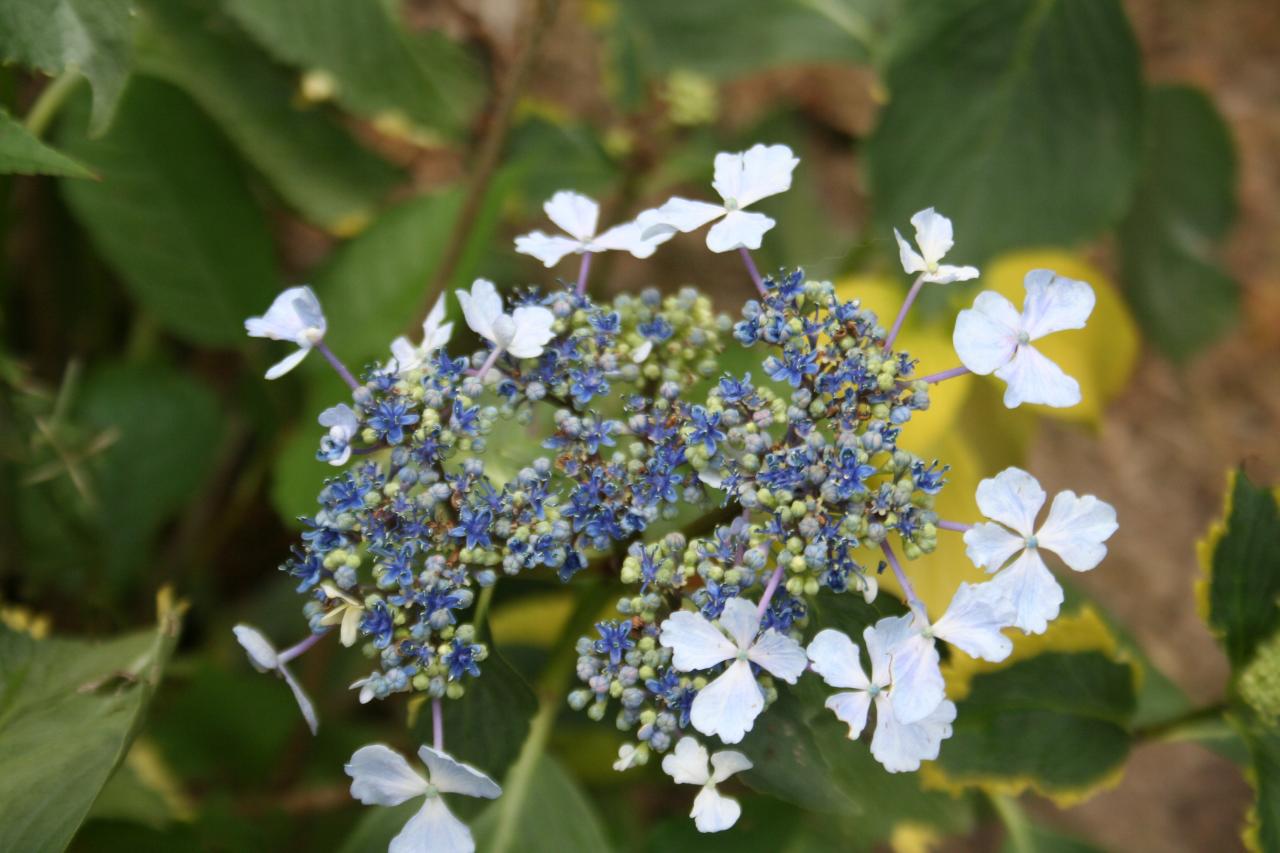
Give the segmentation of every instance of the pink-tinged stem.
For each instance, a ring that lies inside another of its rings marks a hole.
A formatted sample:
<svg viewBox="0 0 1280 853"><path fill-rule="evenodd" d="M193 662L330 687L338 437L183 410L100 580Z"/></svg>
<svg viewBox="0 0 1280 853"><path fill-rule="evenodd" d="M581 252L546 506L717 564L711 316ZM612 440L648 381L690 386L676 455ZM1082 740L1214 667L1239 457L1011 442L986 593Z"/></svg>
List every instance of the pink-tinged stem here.
<svg viewBox="0 0 1280 853"><path fill-rule="evenodd" d="M475 375L482 381L489 370L493 367L503 350L495 346L481 367L476 371Z"/></svg>
<svg viewBox="0 0 1280 853"><path fill-rule="evenodd" d="M775 569L768 581L766 587L758 605L758 613L761 617L765 613L779 585L784 572L783 566L779 565Z"/></svg>
<svg viewBox="0 0 1280 853"><path fill-rule="evenodd" d="M927 618L927 611L915 592L914 588L901 565L896 555L886 541L881 543L882 550L904 594L911 609L918 612L922 618Z"/></svg>
<svg viewBox="0 0 1280 853"><path fill-rule="evenodd" d="M959 366L954 368L917 378L930 383L936 383L970 373L969 369L963 366Z"/></svg>
<svg viewBox="0 0 1280 853"><path fill-rule="evenodd" d="M582 255L576 289L576 295L580 296L585 295L592 256L592 252L584 252Z"/></svg>
<svg viewBox="0 0 1280 853"><path fill-rule="evenodd" d="M935 525L940 529L957 532L966 532L972 528L972 525L962 523L943 520L938 520Z"/></svg>
<svg viewBox="0 0 1280 853"><path fill-rule="evenodd" d="M278 654L278 659L282 665L298 657L304 653L317 643L326 634L322 633L313 633L295 645Z"/></svg>
<svg viewBox="0 0 1280 853"><path fill-rule="evenodd" d="M359 388L360 384L336 355L335 355L322 340L315 343L313 346L330 364L342 379L349 387L353 391Z"/></svg>
<svg viewBox="0 0 1280 853"><path fill-rule="evenodd" d="M740 246L739 251L746 267L757 289L761 296L765 296L767 292L763 284L763 280L753 259L748 249L744 246Z"/></svg>
<svg viewBox="0 0 1280 853"><path fill-rule="evenodd" d="M908 313L924 284L923 273L914 282L884 342L884 351L888 352L891 348L899 333Z"/></svg>
<svg viewBox="0 0 1280 853"><path fill-rule="evenodd" d="M442 703L441 698L437 697L432 699L433 735L433 747L438 751L443 751L444 747L444 737L443 722Z"/></svg>

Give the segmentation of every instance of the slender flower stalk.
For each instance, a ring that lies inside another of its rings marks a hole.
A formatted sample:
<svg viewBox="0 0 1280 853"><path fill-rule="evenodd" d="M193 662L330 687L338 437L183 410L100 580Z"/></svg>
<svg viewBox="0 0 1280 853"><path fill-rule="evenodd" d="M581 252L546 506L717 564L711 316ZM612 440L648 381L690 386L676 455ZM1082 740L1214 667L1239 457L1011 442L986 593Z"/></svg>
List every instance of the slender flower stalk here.
<svg viewBox="0 0 1280 853"><path fill-rule="evenodd" d="M881 543L881 548L901 588L909 606L923 616L927 613L923 603L919 598L914 589L898 558L887 541Z"/></svg>
<svg viewBox="0 0 1280 853"><path fill-rule="evenodd" d="M766 611L779 585L784 572L784 567L780 564L773 572L768 581L757 608L758 614L763 615Z"/></svg>
<svg viewBox="0 0 1280 853"><path fill-rule="evenodd" d="M765 296L767 292L763 284L762 278L748 248L744 245L739 247L740 254L751 278L761 296Z"/></svg>
<svg viewBox="0 0 1280 853"><path fill-rule="evenodd" d="M278 658L281 663L287 663L297 658L314 646L327 632L310 634L300 642L279 653Z"/></svg>
<svg viewBox="0 0 1280 853"><path fill-rule="evenodd" d="M936 525L939 529L962 533L971 529L972 525L944 520L937 520Z"/></svg>
<svg viewBox="0 0 1280 853"><path fill-rule="evenodd" d="M439 751L444 750L444 736L443 719L442 702L439 697L434 697L432 701L433 735L433 748Z"/></svg>
<svg viewBox="0 0 1280 853"><path fill-rule="evenodd" d="M356 390L361 386L343 363L322 340L317 340L313 346L329 363L351 390Z"/></svg>
<svg viewBox="0 0 1280 853"><path fill-rule="evenodd" d="M921 274L915 279L885 340L884 347L885 352L890 351L899 333L909 311L925 283L925 275Z"/></svg>
<svg viewBox="0 0 1280 853"><path fill-rule="evenodd" d="M575 294L581 296L585 294L591 264L592 252L583 252L581 259L579 272Z"/></svg>
<svg viewBox="0 0 1280 853"><path fill-rule="evenodd" d="M963 366L953 368L924 376L918 379L930 383L938 383L953 378L965 375L971 372L969 369Z"/></svg>

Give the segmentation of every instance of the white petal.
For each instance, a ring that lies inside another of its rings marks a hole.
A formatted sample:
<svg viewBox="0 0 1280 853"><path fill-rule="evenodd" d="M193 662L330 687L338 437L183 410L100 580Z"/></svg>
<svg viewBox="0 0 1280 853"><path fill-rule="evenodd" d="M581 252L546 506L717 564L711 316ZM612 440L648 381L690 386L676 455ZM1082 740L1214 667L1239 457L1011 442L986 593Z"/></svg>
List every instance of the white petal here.
<svg viewBox="0 0 1280 853"><path fill-rule="evenodd" d="M265 374L266 380L274 380L286 374L300 364L310 351L310 347L303 347L298 349L268 369Z"/></svg>
<svg viewBox="0 0 1280 853"><path fill-rule="evenodd" d="M645 238L646 226L638 220L622 224L609 229L592 241L594 246L602 250L619 250L628 252L637 258L646 258L651 256L659 245L668 241L674 236L674 230L664 230Z"/></svg>
<svg viewBox="0 0 1280 853"><path fill-rule="evenodd" d="M451 336L453 324L444 322L446 314L445 305L445 294L442 292L423 322L423 339L419 348L424 354L428 354L447 344Z"/></svg>
<svg viewBox="0 0 1280 853"><path fill-rule="evenodd" d="M1015 608L1002 589L989 583L974 585L961 582L946 612L932 627L933 636L952 644L972 657L999 663L1012 652L1012 642L1001 633L1004 628L1012 625L1016 614Z"/></svg>
<svg viewBox="0 0 1280 853"><path fill-rule="evenodd" d="M941 264L932 272L927 273L924 277L925 281L942 284L971 280L977 278L980 274L978 268L971 266L956 266Z"/></svg>
<svg viewBox="0 0 1280 853"><path fill-rule="evenodd" d="M860 653L858 648L846 634L837 630L828 628L819 632L810 643L807 649L807 654L814 671L819 674L828 685L838 688L868 689L870 684L860 664Z"/></svg>
<svg viewBox="0 0 1280 853"><path fill-rule="evenodd" d="M475 845L469 828L448 810L447 806L439 795L427 798L420 810L407 822L402 830L390 843L387 853L473 853Z"/></svg>
<svg viewBox="0 0 1280 853"><path fill-rule="evenodd" d="M277 669L291 690L311 733L315 735L318 730L318 718L313 704L300 684L286 666L282 665Z"/></svg>
<svg viewBox="0 0 1280 853"><path fill-rule="evenodd" d="M456 292L466 321L469 327L478 334L491 341L495 340L494 324L503 313L502 299L492 282L481 278L474 281L470 292L460 290Z"/></svg>
<svg viewBox="0 0 1280 853"><path fill-rule="evenodd" d="M317 297L310 287L300 286L287 289L278 295L264 316L250 318L245 321L245 329L250 336L293 341L300 344L308 340L311 333L322 337L326 329L326 322Z"/></svg>
<svg viewBox="0 0 1280 853"><path fill-rule="evenodd" d="M428 780L443 793L455 793L473 797L493 799L501 795L501 788L488 776L474 767L458 761L448 754L424 745L419 748L419 757L428 767Z"/></svg>
<svg viewBox="0 0 1280 853"><path fill-rule="evenodd" d="M1028 549L1011 565L994 576L990 582L1005 594L1016 610L1013 625L1028 633L1044 633L1049 622L1057 616L1064 598L1063 591L1035 549Z"/></svg>
<svg viewBox="0 0 1280 853"><path fill-rule="evenodd" d="M1046 494L1034 477L1022 469L1010 467L995 476L981 481L976 491L976 502L983 515L1001 523L1025 537L1031 536L1035 528L1035 519L1045 501Z"/></svg>
<svg viewBox="0 0 1280 853"><path fill-rule="evenodd" d="M761 199L786 191L791 186L792 174L799 161L788 146L756 144L746 151L739 153L720 153L715 157L713 186L725 201L735 201L738 207L745 207Z"/></svg>
<svg viewBox="0 0 1280 853"><path fill-rule="evenodd" d="M653 347L653 341L646 339L642 344L633 350L631 357L633 363L642 363L647 359L651 352ZM700 473L700 478L703 482L707 482Z"/></svg>
<svg viewBox="0 0 1280 853"><path fill-rule="evenodd" d="M613 763L612 768L616 771L621 772L627 770L636 765L640 752L634 744L627 743L620 746L617 760Z"/></svg>
<svg viewBox="0 0 1280 853"><path fill-rule="evenodd" d="M1020 316L1012 304L1001 295L990 291L985 291L978 295L971 309L964 309L958 313L953 333L953 346L963 365L976 374L988 375L1006 364L1012 359L1017 348L1020 325Z"/></svg>
<svg viewBox="0 0 1280 853"><path fill-rule="evenodd" d="M743 247L753 250L761 248L763 235L777 224L775 220L763 214L755 212L737 210L728 213L721 221L716 223L707 233L706 244L711 251L719 253L733 250Z"/></svg>
<svg viewBox="0 0 1280 853"><path fill-rule="evenodd" d="M910 220L915 229L917 246L927 266L933 267L948 253L954 244L952 223L950 219L938 213L931 207L915 213Z"/></svg>
<svg viewBox="0 0 1280 853"><path fill-rule="evenodd" d="M748 655L749 660L763 668L774 676L793 685L807 667L808 659L803 648L793 639L771 628L766 631L749 650Z"/></svg>
<svg viewBox="0 0 1280 853"><path fill-rule="evenodd" d="M699 792L695 799L690 815L694 820L696 829L704 833L717 832L729 829L736 823L741 813L741 807L735 799L722 795L713 787L706 787Z"/></svg>
<svg viewBox="0 0 1280 853"><path fill-rule="evenodd" d="M899 721L905 723L914 723L928 715L945 696L945 682L940 670L940 659L933 640L925 637L914 629L889 647L892 704Z"/></svg>
<svg viewBox="0 0 1280 853"><path fill-rule="evenodd" d="M866 724L871 701L870 693L862 690L834 694L825 701L825 706L833 712L837 718L849 726L848 738L855 741L864 729Z"/></svg>
<svg viewBox="0 0 1280 853"><path fill-rule="evenodd" d="M334 428L338 429L341 436L349 439L354 436L358 428L358 419L351 407L344 403L323 410L318 417L319 425L331 428L331 436Z"/></svg>
<svg viewBox="0 0 1280 853"><path fill-rule="evenodd" d="M975 566L993 572L1004 566L1012 556L1025 547L1026 539L1014 534L1001 525L990 522L981 522L964 532L963 537L966 547L966 554Z"/></svg>
<svg viewBox="0 0 1280 853"><path fill-rule="evenodd" d="M756 638L761 619L757 605L743 598L732 598L726 602L719 620L720 625L725 629L740 649L747 650Z"/></svg>
<svg viewBox="0 0 1280 853"><path fill-rule="evenodd" d="M716 783L723 782L735 774L752 768L753 764L747 756L737 751L724 750L713 754L710 759L713 770L711 776L711 780Z"/></svg>
<svg viewBox="0 0 1280 853"><path fill-rule="evenodd" d="M956 713L955 705L949 701L943 700L928 716L913 724L904 724L897 720L887 701L877 700L877 726L871 744L871 754L890 772L906 772L918 770L921 761L936 759L939 753L941 741L950 736Z"/></svg>
<svg viewBox="0 0 1280 853"><path fill-rule="evenodd" d="M643 227L642 234L648 238L662 233L661 225L686 233L694 230L726 214L726 210L721 206L674 196L660 207L643 213L636 219Z"/></svg>
<svg viewBox="0 0 1280 853"><path fill-rule="evenodd" d="M586 196L570 191L558 191L544 205L544 210L549 218L566 233L582 242L588 242L595 236L599 210L598 204Z"/></svg>
<svg viewBox="0 0 1280 853"><path fill-rule="evenodd" d="M425 793L429 787L427 781L409 765L408 761L397 752L381 743L358 748L344 768L345 772L352 778L351 793L354 798L366 805L394 806Z"/></svg>
<svg viewBox="0 0 1280 853"><path fill-rule="evenodd" d="M386 366L389 370L398 374L402 374L419 366L422 362L422 355L406 336L399 336L390 343L390 350L394 361Z"/></svg>
<svg viewBox="0 0 1280 853"><path fill-rule="evenodd" d="M662 770L672 777L675 783L684 784L705 785L710 779L707 750L693 737L686 735L678 741L673 751L664 757L662 763Z"/></svg>
<svg viewBox="0 0 1280 853"><path fill-rule="evenodd" d="M518 358L531 358L541 355L544 345L554 337L553 327L555 320L554 314L547 308L540 306L526 306L515 308L512 317L515 328L514 334L507 346L507 352Z"/></svg>
<svg viewBox="0 0 1280 853"><path fill-rule="evenodd" d="M1118 529L1115 510L1112 506L1091 495L1078 496L1072 491L1063 491L1055 497L1045 521L1036 535L1039 547L1053 551L1074 571L1087 571L1096 567L1106 555L1107 549L1103 543Z"/></svg>
<svg viewBox="0 0 1280 853"><path fill-rule="evenodd" d="M245 650L251 662L256 669L263 672L276 669L279 665L279 660L277 651L261 632L251 626L240 624L232 628L237 640Z"/></svg>
<svg viewBox="0 0 1280 853"><path fill-rule="evenodd" d="M899 249L901 263L905 272L911 274L925 272L927 268L925 260L906 240L895 227L894 232Z"/></svg>
<svg viewBox="0 0 1280 853"><path fill-rule="evenodd" d="M692 703L690 719L695 729L704 734L717 736L726 744L738 743L752 727L755 719L764 708L764 697L753 675L748 662L739 660L730 665L721 675L697 693Z"/></svg>
<svg viewBox="0 0 1280 853"><path fill-rule="evenodd" d="M567 255L584 251L586 245L580 241L562 236L547 234L539 230L515 238L515 250L520 253L532 256L539 260L548 268L555 266Z"/></svg>
<svg viewBox="0 0 1280 853"><path fill-rule="evenodd" d="M1007 383L1003 401L1007 408L1015 408L1022 403L1038 403L1059 408L1067 408L1078 404L1082 398L1078 381L1064 373L1058 365L1043 355L1032 345L1020 345L1011 362L995 371L995 375Z"/></svg>
<svg viewBox="0 0 1280 853"><path fill-rule="evenodd" d="M362 704L366 704L374 698L375 694L370 685L373 676L355 680L348 688L353 689L359 688L358 701Z"/></svg>
<svg viewBox="0 0 1280 853"><path fill-rule="evenodd" d="M1090 285L1085 282L1059 276L1051 270L1038 269L1028 272L1023 281L1027 291L1023 309L1023 327L1033 341L1055 331L1084 328L1095 304L1095 295Z"/></svg>
<svg viewBox="0 0 1280 853"><path fill-rule="evenodd" d="M891 682L890 670L892 642L897 641L894 632L886 630L885 620L881 619L876 625L865 627L863 634L864 643L866 647L871 671L870 680L871 685L880 688L887 688Z"/></svg>
<svg viewBox="0 0 1280 853"><path fill-rule="evenodd" d="M672 665L678 670L687 672L706 669L735 657L739 649L699 613L681 610L671 614L662 624L659 639L662 646L673 649Z"/></svg>

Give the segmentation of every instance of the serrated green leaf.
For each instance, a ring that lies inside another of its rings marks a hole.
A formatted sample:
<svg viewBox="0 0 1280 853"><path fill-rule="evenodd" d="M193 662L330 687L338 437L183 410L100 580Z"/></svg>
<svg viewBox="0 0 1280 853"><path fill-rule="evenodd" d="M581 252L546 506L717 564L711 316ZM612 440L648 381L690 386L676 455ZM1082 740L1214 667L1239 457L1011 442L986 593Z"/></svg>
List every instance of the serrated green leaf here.
<svg viewBox="0 0 1280 853"><path fill-rule="evenodd" d="M94 178L93 173L83 165L42 142L5 111L0 108L0 174L49 175L79 178Z"/></svg>
<svg viewBox="0 0 1280 853"><path fill-rule="evenodd" d="M1150 89L1146 101L1145 139L1141 178L1133 205L1119 232L1123 278L1138 319L1151 339L1171 357L1182 360L1215 338L1236 321L1239 309L1239 285L1215 260L1220 242L1236 218L1236 158L1230 132L1209 98L1198 90L1183 86L1163 86Z"/></svg>
<svg viewBox="0 0 1280 853"><path fill-rule="evenodd" d="M93 90L91 133L98 135L105 131L112 118L129 74L132 51L132 24L129 0L0 0L0 62L15 62L55 76L69 69L78 71L87 78Z"/></svg>
<svg viewBox="0 0 1280 853"><path fill-rule="evenodd" d="M908 30L886 73L890 99L867 146L868 172L881 234L891 227L907 228L910 215L932 205L955 221L957 240L953 256L958 260L979 261L1000 250L1031 245L1068 245L1092 236L1118 221L1126 210L1136 177L1140 135L1141 78L1137 47L1119 0L959 0L948 3L915 3L903 19Z"/></svg>
<svg viewBox="0 0 1280 853"><path fill-rule="evenodd" d="M1280 851L1280 727L1262 720L1245 707L1238 707L1232 716L1248 747L1252 764L1250 782L1255 791L1255 802L1248 815L1244 833L1246 848L1256 851Z"/></svg>
<svg viewBox="0 0 1280 853"><path fill-rule="evenodd" d="M239 161L213 125L181 91L159 82L139 77L129 88L110 133L95 141L82 135L83 121L62 122L62 147L101 175L102 182L62 182L62 188L72 210L134 297L171 331L189 341L205 345L231 345L244 341L244 319L265 310L278 290L273 249L263 214L249 191Z"/></svg>
<svg viewBox="0 0 1280 853"><path fill-rule="evenodd" d="M399 0L370 0L352 3L347 0L228 0L227 11L275 57L306 72L322 72L331 78L335 99L354 112L376 120L394 116L416 128L456 133L465 128L483 96L481 70L467 52L437 32L411 34L403 27ZM384 129L394 130L394 122L383 122Z"/></svg>
<svg viewBox="0 0 1280 853"><path fill-rule="evenodd" d="M358 143L322 109L301 110L296 103L296 82L235 30L234 25L202 3L147 0L138 50L140 68L183 88L215 120L248 161L254 165L281 196L309 220L337 234L350 235L362 229L374 215L378 204L398 179L399 171Z"/></svg>
<svg viewBox="0 0 1280 853"><path fill-rule="evenodd" d="M0 849L36 853L64 850L111 774L127 752L178 636L180 613L163 593L159 628L147 630L99 643L57 638L39 641L0 627L0 754L4 754L4 773L0 775Z"/></svg>

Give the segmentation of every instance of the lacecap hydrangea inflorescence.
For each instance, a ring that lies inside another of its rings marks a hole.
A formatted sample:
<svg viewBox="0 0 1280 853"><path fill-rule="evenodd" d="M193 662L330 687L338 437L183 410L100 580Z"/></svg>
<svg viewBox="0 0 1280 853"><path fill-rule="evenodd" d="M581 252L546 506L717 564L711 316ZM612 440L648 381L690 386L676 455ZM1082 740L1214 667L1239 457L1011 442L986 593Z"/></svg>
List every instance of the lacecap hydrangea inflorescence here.
<svg viewBox="0 0 1280 853"><path fill-rule="evenodd" d="M388 806L425 794L425 804L391 845L398 851L471 850L471 831L442 804L441 792L496 798L501 790L486 775L443 752L442 702L462 696L473 678L483 678L488 648L477 636L477 596L506 576L542 571L570 584L580 572L613 570L628 589L615 614L577 642L577 685L567 703L628 733L614 766L620 772L657 756L676 782L702 786L690 814L701 832L728 829L741 808L715 786L752 765L743 753L707 747L741 742L780 691L803 677L820 678L834 689L826 704L857 739L875 713L870 751L889 771L909 771L936 757L956 715L939 667L938 639L971 656L998 662L1012 651L1007 629L1042 632L1059 611L1063 594L1040 554L1050 550L1077 572L1096 567L1116 526L1113 508L1093 497L1061 492L1037 526L1046 496L1032 476L1013 467L981 483L974 502L988 521L972 524L938 518L934 499L946 485L947 465L911 452L910 423L929 406L931 385L967 373L994 374L1006 383L1005 404L1075 405L1080 387L1031 344L1043 335L1083 326L1094 304L1090 286L1041 269L1028 272L1023 310L987 291L957 317L954 340L961 367L921 376L908 350L895 347L903 319L923 286L977 278L978 269L941 263L954 242L951 222L930 208L914 215L915 246L896 233L904 270L917 276L893 324L796 269L762 278L749 254L776 223L746 206L787 189L798 161L785 145L759 146L714 160L719 205L677 198L598 235L596 203L573 192L559 192L544 207L564 236L536 231L517 239L515 247L553 267L571 253L581 256L576 286L500 292L484 278L456 294L466 323L486 344L471 354L452 354L443 295L426 319L420 344L397 338L390 358L353 376L323 342L327 324L315 294L303 286L284 291L264 316L245 323L250 334L295 342L299 348L267 374L275 379L316 348L351 388L351 399L324 411L318 458L336 467L283 570L295 577L310 630L303 642L281 652L249 625L235 629L255 666L287 680L314 730L316 714L286 665L328 633L368 654L373 670L353 685L361 702L409 693L431 698L435 744L421 748L427 778L386 746L363 747L347 766L354 797ZM712 252L739 251L757 291L732 321L692 288L664 296L653 290L600 303L587 293L591 257L614 249L647 258L664 241L714 222L705 239ZM945 613L930 614L913 590L906 563L933 552L941 535L963 535L969 557L993 576L983 584L961 583ZM879 619L857 639L832 629L810 630L810 610L824 596L877 597L882 571L892 571L905 599L905 613ZM514 472L493 462L489 439L499 419L537 428L540 451ZM752 372L725 371L720 358L731 343L759 354ZM654 529L692 507L697 522L673 533Z"/></svg>

